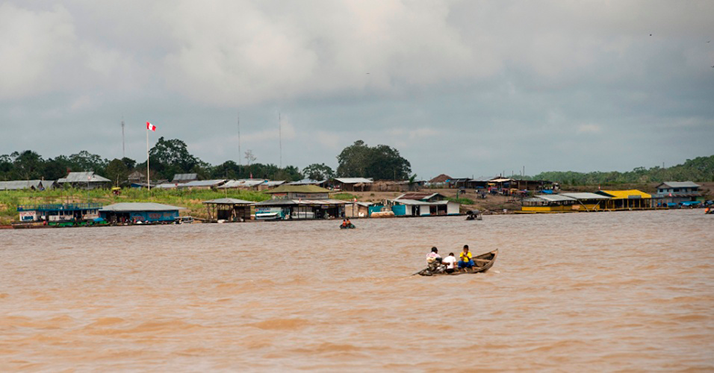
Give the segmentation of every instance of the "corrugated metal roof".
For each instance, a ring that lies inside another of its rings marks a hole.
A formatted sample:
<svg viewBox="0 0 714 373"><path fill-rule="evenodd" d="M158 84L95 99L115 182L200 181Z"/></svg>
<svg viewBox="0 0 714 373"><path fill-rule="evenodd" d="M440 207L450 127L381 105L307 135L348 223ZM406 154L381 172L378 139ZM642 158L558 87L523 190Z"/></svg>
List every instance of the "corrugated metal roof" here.
<svg viewBox="0 0 714 373"><path fill-rule="evenodd" d="M356 177L354 178L336 178L334 179L344 184L368 183L373 183L372 179Z"/></svg>
<svg viewBox="0 0 714 373"><path fill-rule="evenodd" d="M17 180L13 181L0 181L0 190L17 190L28 189L32 188L39 189L42 180Z"/></svg>
<svg viewBox="0 0 714 373"><path fill-rule="evenodd" d="M231 204L229 205L236 204L253 204L256 202L238 199L230 198L219 198L221 199L217 199L201 202L204 204Z"/></svg>
<svg viewBox="0 0 714 373"><path fill-rule="evenodd" d="M271 186L277 186L282 185L286 182L284 181L271 181L267 180L267 181L260 185Z"/></svg>
<svg viewBox="0 0 714 373"><path fill-rule="evenodd" d="M665 185L672 188L697 188L701 186L691 181L686 181L684 182L664 182L657 186L657 188L659 188L663 185Z"/></svg>
<svg viewBox="0 0 714 373"><path fill-rule="evenodd" d="M263 184L267 180L259 179L241 179L237 180L230 180L223 184L217 188L248 188L256 186Z"/></svg>
<svg viewBox="0 0 714 373"><path fill-rule="evenodd" d="M282 206L297 205L297 201L284 199L269 199L271 200L267 200L256 203L255 206Z"/></svg>
<svg viewBox="0 0 714 373"><path fill-rule="evenodd" d="M413 192L408 192L410 193L405 193L397 197L396 199L401 199L422 200L427 200L435 196L440 195L445 198L445 196L444 196L439 193L435 193Z"/></svg>
<svg viewBox="0 0 714 373"><path fill-rule="evenodd" d="M576 198L572 198L567 196L561 195L538 195L533 198L536 198L551 202L576 201Z"/></svg>
<svg viewBox="0 0 714 373"><path fill-rule="evenodd" d="M325 180L319 181L321 180L306 179L302 179L304 180L295 181L287 183L289 185L315 185L320 184L325 182Z"/></svg>
<svg viewBox="0 0 714 373"><path fill-rule="evenodd" d="M223 179L216 179L214 180L197 180L188 182L184 184L179 185L180 188L187 187L210 187L222 185L227 180Z"/></svg>
<svg viewBox="0 0 714 373"><path fill-rule="evenodd" d="M105 206L98 211L111 212L121 212L144 211L163 211L182 210L186 209L184 207L180 207L156 203L119 203Z"/></svg>
<svg viewBox="0 0 714 373"><path fill-rule="evenodd" d="M94 182L98 183L105 182L111 182L111 180L95 174L94 172L70 172L67 177L63 178L57 180L58 183L75 183L84 182L82 183L90 182Z"/></svg>
<svg viewBox="0 0 714 373"><path fill-rule="evenodd" d="M651 195L638 190L615 190L617 191L609 190L602 190L597 193L602 194L611 195L613 199L627 199L635 197L636 198L651 198Z"/></svg>
<svg viewBox="0 0 714 373"><path fill-rule="evenodd" d="M448 201L448 200L429 202L416 200L406 199L393 199L392 202L405 205L410 205L429 206L446 205L450 203L458 204L458 202Z"/></svg>
<svg viewBox="0 0 714 373"><path fill-rule="evenodd" d="M189 181L197 180L197 174L195 173L185 173L183 174L175 174L172 180L172 181L176 182Z"/></svg>
<svg viewBox="0 0 714 373"><path fill-rule="evenodd" d="M163 183L165 184L161 184L153 186L152 187L152 188L159 189L173 189L177 188L177 185L174 183ZM141 183L145 186L147 185L145 183Z"/></svg>
<svg viewBox="0 0 714 373"><path fill-rule="evenodd" d="M255 206L280 206L303 205L343 205L349 203L345 201L332 199L321 200L299 199L301 200L287 199L272 199L264 201L256 203L255 202Z"/></svg>
<svg viewBox="0 0 714 373"><path fill-rule="evenodd" d="M599 199L610 199L609 197L598 194L592 193L583 192L581 193L561 193L560 195L573 198L578 200Z"/></svg>
<svg viewBox="0 0 714 373"><path fill-rule="evenodd" d="M266 191L264 192L269 194L276 193L329 193L329 190L315 185L282 185L274 189Z"/></svg>

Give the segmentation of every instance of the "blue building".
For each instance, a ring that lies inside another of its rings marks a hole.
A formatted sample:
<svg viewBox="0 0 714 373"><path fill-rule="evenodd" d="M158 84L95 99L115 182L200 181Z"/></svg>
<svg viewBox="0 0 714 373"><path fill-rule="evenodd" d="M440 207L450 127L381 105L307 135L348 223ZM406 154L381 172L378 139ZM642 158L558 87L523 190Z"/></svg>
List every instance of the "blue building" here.
<svg viewBox="0 0 714 373"><path fill-rule="evenodd" d="M69 204L51 204L21 205L16 208L21 222L29 222L42 221L47 222L51 225L68 222L76 222L91 221L99 217L99 211L102 207L102 203L73 203Z"/></svg>
<svg viewBox="0 0 714 373"><path fill-rule="evenodd" d="M111 223L128 224L170 223L176 221L179 217L179 211L186 208L174 206L155 203L119 203L106 206L99 210L100 217Z"/></svg>

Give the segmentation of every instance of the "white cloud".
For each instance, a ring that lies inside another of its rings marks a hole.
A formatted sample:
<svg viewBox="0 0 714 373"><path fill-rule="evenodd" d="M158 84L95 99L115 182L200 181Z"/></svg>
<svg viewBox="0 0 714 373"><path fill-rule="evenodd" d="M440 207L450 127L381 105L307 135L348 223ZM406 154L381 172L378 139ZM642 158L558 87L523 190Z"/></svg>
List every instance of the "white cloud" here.
<svg viewBox="0 0 714 373"><path fill-rule="evenodd" d="M77 41L71 16L66 9L58 5L51 10L35 12L21 8L9 3L2 3L0 9L0 57L0 99L21 98L50 91L56 87L56 82L63 81L72 60Z"/></svg>
<svg viewBox="0 0 714 373"><path fill-rule="evenodd" d="M580 133L584 133L588 134L599 133L602 131L602 127L600 125L594 124L580 124L577 128L577 132Z"/></svg>

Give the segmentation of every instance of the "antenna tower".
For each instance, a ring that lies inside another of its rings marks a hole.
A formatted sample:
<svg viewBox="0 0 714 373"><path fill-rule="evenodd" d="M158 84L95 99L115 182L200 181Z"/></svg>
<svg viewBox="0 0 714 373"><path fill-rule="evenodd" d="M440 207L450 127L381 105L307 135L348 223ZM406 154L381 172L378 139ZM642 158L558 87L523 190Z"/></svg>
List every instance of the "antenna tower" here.
<svg viewBox="0 0 714 373"><path fill-rule="evenodd" d="M241 157L242 156L241 149L240 127L240 122L239 113L238 114L237 120L238 138L238 147L239 157L238 155L239 166L243 165L242 164Z"/></svg>
<svg viewBox="0 0 714 373"><path fill-rule="evenodd" d="M123 118L122 119L121 123L122 133L122 155L124 159L125 157L125 124Z"/></svg>

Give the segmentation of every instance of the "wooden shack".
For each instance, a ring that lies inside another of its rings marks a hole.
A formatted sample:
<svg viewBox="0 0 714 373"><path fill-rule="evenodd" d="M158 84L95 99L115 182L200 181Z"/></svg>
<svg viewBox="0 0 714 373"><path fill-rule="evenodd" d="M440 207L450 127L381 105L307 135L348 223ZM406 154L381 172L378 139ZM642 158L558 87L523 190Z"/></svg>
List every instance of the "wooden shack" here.
<svg viewBox="0 0 714 373"><path fill-rule="evenodd" d="M254 202L231 198L222 198L203 202L202 202L207 208L209 222L218 222L219 220L233 222L239 222L246 221L251 219L251 207L255 204Z"/></svg>

